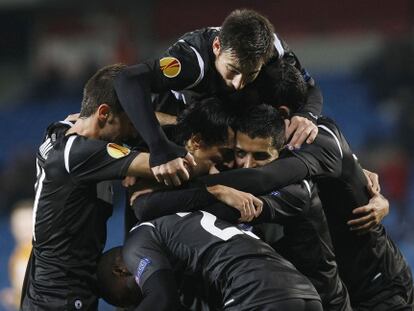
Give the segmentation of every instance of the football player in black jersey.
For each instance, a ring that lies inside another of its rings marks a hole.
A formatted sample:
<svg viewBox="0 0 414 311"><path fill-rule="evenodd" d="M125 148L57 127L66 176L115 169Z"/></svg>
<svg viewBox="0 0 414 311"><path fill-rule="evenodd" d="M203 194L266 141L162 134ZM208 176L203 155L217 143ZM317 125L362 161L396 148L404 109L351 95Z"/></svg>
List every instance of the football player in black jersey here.
<svg viewBox="0 0 414 311"><path fill-rule="evenodd" d="M130 136L135 136L136 132L118 101L113 85L114 77L126 66L120 65L112 65L99 70L85 85L81 111L78 120L73 124L69 122L57 122L48 127L44 141L38 150L36 162L37 172L36 192L34 206L33 248L26 274L22 298L22 310L96 310L98 301L95 280L96 264L106 241L106 220L112 214L111 187L110 180L121 179L127 175L151 178L152 173L149 167L149 156L129 149L119 144Z"/></svg>
<svg viewBox="0 0 414 311"><path fill-rule="evenodd" d="M182 213L162 217L152 221L142 223L133 228L122 249L122 255L115 250L104 255L99 265L99 283L102 289L103 297L113 304L137 303L141 295L133 288L138 285L142 292L143 299L135 310L179 310L177 286L174 280L173 267L182 266L181 271L185 270L200 277L203 281L204 288L208 289L207 300L218 310L264 310L305 311L322 310L319 297L312 284L287 261L279 255L270 247L249 231L244 231L218 219L208 212L200 211L192 213Z"/></svg>
<svg viewBox="0 0 414 311"><path fill-rule="evenodd" d="M234 160L234 132L231 127L233 118L229 114L224 108L220 100L216 98L208 98L196 103L192 104L178 116L176 125L164 126L164 130L172 141L180 145L185 146L186 150L192 155L197 162L197 166L189 169L192 176L197 176L215 173L232 167ZM241 206L237 206L242 215L243 219L251 217L256 213L255 204L260 205L259 201L252 196L250 205L245 208ZM130 214L130 208L128 204L127 222L127 233L137 220L135 216ZM160 189L160 185L155 185L150 181L141 179L132 189L143 187L148 187L148 183L153 186ZM157 217L163 213L157 209L152 210L148 209L145 213L151 214L152 219ZM211 196L206 192L200 194L199 200L208 200Z"/></svg>
<svg viewBox="0 0 414 311"><path fill-rule="evenodd" d="M240 170L233 170L216 175L199 177L207 186L221 184L256 194L270 191L309 176L318 184L319 193L328 222L341 278L347 286L353 308L357 310L413 310L413 283L411 271L399 249L387 235L385 229L379 222L386 213L381 213L384 209L374 203L363 208L357 208L368 204L370 200L382 200L379 193L372 198L367 188L367 178L343 135L332 120L325 118L318 118L318 125L320 129L314 143L293 151L291 156L278 160L259 168L248 168ZM358 217L358 225L351 221Z"/></svg>
<svg viewBox="0 0 414 311"><path fill-rule="evenodd" d="M155 175L159 181L168 184L179 185L190 177L184 162L191 166L195 163L185 149L169 141L158 124L151 103L151 93L173 92L175 96L186 102L185 96L181 91L185 90L199 95L210 96L221 95L239 91L256 79L262 69L271 66L277 66L280 60L283 59L296 66L302 73L307 82L308 97L301 109L295 112L288 130L292 137L289 143L298 148L305 140L310 144L314 139L318 130L314 123L322 109L322 96L311 77L301 66L296 56L273 31L273 26L265 17L251 10L235 10L225 20L222 26L201 29L185 34L160 57L129 67L117 78L115 88L122 105L136 128L150 148L150 164Z"/></svg>
<svg viewBox="0 0 414 311"><path fill-rule="evenodd" d="M332 310L348 311L352 310L346 288L340 280L328 227L316 187L305 180L273 191L267 195L257 197L263 201L262 211L253 215L248 215L247 220L253 220L250 224L273 223L283 224L284 230L284 237L277 244L277 251L294 264L297 269L310 279L321 297L324 310ZM228 220L234 223L241 215L228 208L226 203L240 211L243 200L250 195L228 187L219 185L200 190L196 197L194 189L178 191L157 192L138 197L134 205L137 215L143 222L166 213L189 211L203 209L212 213L222 219ZM275 108L267 105L252 106L246 113L244 118L237 120L236 135L235 156L238 167L254 167L264 165L278 158L284 144L284 121ZM202 195L206 191L226 204L211 204L214 200Z"/></svg>

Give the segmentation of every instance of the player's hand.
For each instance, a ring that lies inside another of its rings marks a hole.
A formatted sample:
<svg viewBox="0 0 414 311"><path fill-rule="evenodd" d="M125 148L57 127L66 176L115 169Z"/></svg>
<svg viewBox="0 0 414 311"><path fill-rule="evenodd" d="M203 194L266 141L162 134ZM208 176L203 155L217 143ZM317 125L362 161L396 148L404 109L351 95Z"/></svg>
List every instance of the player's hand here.
<svg viewBox="0 0 414 311"><path fill-rule="evenodd" d="M239 220L242 222L249 222L253 220L253 218L257 217L261 214L263 206L263 202L252 194L237 190L233 188L221 185L217 185L206 188L207 190L219 200L228 205L236 209L240 212L241 216Z"/></svg>
<svg viewBox="0 0 414 311"><path fill-rule="evenodd" d="M134 203L137 198L145 194L150 193L154 191L154 189L148 188L149 189L145 189L137 191L136 191L131 195L130 200L130 206L133 206Z"/></svg>
<svg viewBox="0 0 414 311"><path fill-rule="evenodd" d="M378 174L371 172L365 169L363 169L363 171L367 179L368 184L367 187L372 196L373 196L376 194L380 193L381 187L380 188L379 178Z"/></svg>
<svg viewBox="0 0 414 311"><path fill-rule="evenodd" d="M381 223L382 219L389 213L389 203L387 199L380 194L378 193L372 197L367 205L357 208L353 210L353 214L360 217L346 222L350 226L350 230L355 232L359 235L365 234L369 232L372 228Z"/></svg>
<svg viewBox="0 0 414 311"><path fill-rule="evenodd" d="M318 132L318 128L313 122L306 118L298 116L291 117L291 119L286 132L286 137L287 141L290 137L292 137L288 143L288 149L299 149L304 142L311 144L317 136Z"/></svg>
<svg viewBox="0 0 414 311"><path fill-rule="evenodd" d="M75 122L76 122L79 118L80 113L76 113L74 114L70 114L66 117L64 121Z"/></svg>
<svg viewBox="0 0 414 311"><path fill-rule="evenodd" d="M196 166L195 160L191 154L187 152L187 155L183 158L177 158L166 163L152 168L151 169L156 179L159 183L163 183L168 186L179 186L190 178L190 168Z"/></svg>
<svg viewBox="0 0 414 311"><path fill-rule="evenodd" d="M121 183L123 187L127 188L134 185L136 183L137 179L136 177L132 176L126 176L122 181Z"/></svg>

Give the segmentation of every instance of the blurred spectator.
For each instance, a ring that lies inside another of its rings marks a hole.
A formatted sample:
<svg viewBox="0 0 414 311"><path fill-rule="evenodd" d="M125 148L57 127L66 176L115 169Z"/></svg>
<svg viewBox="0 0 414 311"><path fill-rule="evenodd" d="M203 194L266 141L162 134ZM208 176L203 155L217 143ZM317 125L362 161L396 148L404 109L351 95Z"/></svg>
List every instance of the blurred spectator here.
<svg viewBox="0 0 414 311"><path fill-rule="evenodd" d="M9 259L9 276L11 287L1 291L1 298L2 304L9 310L18 310L20 302L21 291L26 269L32 246L31 244L32 238L32 216L33 200L30 199L20 201L13 207L10 219L12 233L15 240L15 247Z"/></svg>

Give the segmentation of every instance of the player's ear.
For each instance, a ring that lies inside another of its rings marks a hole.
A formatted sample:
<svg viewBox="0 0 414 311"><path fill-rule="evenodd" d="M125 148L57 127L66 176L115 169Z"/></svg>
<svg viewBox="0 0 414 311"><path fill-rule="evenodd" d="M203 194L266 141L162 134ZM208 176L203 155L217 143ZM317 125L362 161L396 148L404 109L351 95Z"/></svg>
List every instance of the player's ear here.
<svg viewBox="0 0 414 311"><path fill-rule="evenodd" d="M212 47L213 49L213 53L216 55L214 56L219 56L221 51L221 46L218 35L213 41Z"/></svg>
<svg viewBox="0 0 414 311"><path fill-rule="evenodd" d="M278 107L279 114L281 115L283 119L290 119L291 113L290 108L284 105L282 105Z"/></svg>
<svg viewBox="0 0 414 311"><path fill-rule="evenodd" d="M125 277L133 275L128 271L126 267L122 266L113 266L112 269L112 273L116 276L121 277Z"/></svg>
<svg viewBox="0 0 414 311"><path fill-rule="evenodd" d="M97 110L97 114L99 122L103 122L103 123L107 121L109 117L111 110L109 105L104 103L99 106Z"/></svg>
<svg viewBox="0 0 414 311"><path fill-rule="evenodd" d="M202 139L200 134L192 134L192 135L189 141L189 146L192 150L192 151L200 149L200 148L202 144Z"/></svg>

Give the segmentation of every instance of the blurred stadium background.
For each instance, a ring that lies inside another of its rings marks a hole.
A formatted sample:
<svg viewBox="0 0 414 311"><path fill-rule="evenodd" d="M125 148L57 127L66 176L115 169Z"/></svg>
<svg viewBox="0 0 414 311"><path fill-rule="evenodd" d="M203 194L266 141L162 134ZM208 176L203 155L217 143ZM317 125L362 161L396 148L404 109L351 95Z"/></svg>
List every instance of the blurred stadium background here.
<svg viewBox="0 0 414 311"><path fill-rule="evenodd" d="M133 63L159 54L182 33L206 26L219 26L226 15L234 9L243 7L255 9L269 18L274 25L277 33L288 43L320 86L324 95L324 114L335 118L347 136L364 167L379 173L383 193L391 201L391 212L384 222L390 235L395 239L409 261L414 267L414 161L414 8L414 2L410 0L381 1L377 0L320 1L258 0L197 1L183 0L97 1L0 0L0 264L0 310L14 310L5 306L7 288L11 286L9 259L18 242L11 232L10 220L13 207L24 198L33 200L35 173L34 159L36 150L47 124L79 110L83 84L99 67L116 62ZM108 247L121 243L122 212L117 207L109 224ZM102 305L101 310L114 310L106 305ZM31 228L30 221L25 227Z"/></svg>

